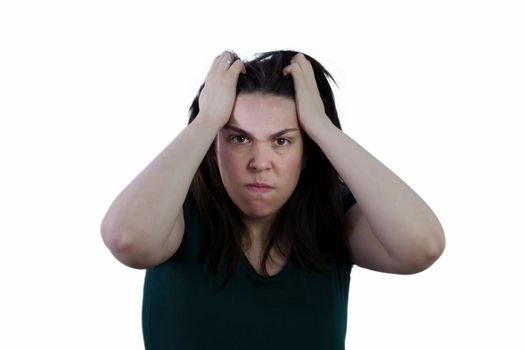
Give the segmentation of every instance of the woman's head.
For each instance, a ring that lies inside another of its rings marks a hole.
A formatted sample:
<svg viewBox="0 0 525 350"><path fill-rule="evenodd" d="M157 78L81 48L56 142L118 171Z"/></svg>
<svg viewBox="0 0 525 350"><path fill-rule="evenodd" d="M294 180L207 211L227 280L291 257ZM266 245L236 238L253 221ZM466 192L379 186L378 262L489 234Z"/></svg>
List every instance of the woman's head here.
<svg viewBox="0 0 525 350"><path fill-rule="evenodd" d="M239 75L236 90L236 98L230 119L220 131L207 153L195 175L191 189L207 227L212 231L211 242L215 264L222 261L223 253L236 258L243 237L247 232L246 219L268 220L269 225L266 252L276 243L283 242L291 243L303 264L318 267L322 264L316 248L341 245L340 241L336 244L331 240L341 233L342 218L337 173L322 151L299 126L294 99L295 93L292 75L284 76L282 71L298 52L294 51L273 51L256 55L254 59L243 62L247 73ZM327 78L333 79L328 71L316 60L305 54L312 66L319 91L327 116L336 127L340 127L333 94ZM204 85L203 83L190 108L189 124L196 118L199 112L199 97ZM245 186L255 182L263 182L275 188L266 192ZM335 231L334 236L319 235L319 231Z"/></svg>
<svg viewBox="0 0 525 350"><path fill-rule="evenodd" d="M220 132L207 153L201 167L209 167L213 188L225 190L233 201L241 210L240 214L248 214L244 209L249 210L248 205L240 192L255 193L244 186L250 182L267 182L272 180L267 178L270 170L262 171L253 166L259 161L267 161L270 166L278 166L275 171L287 171L274 175L284 177L285 187L281 193L275 190L259 196L263 205L262 198L277 194L281 194L276 203L280 204L277 209L281 207L291 195L299 181L299 176L305 177L305 182L314 181L319 176L319 167L324 170L331 166L319 147L300 129L295 108L295 91L292 75L283 76L282 69L291 63L291 59L299 52L287 50L258 53L253 60L243 61L247 72L239 75L236 91L237 96L230 120ZM323 101L326 113L333 124L340 128L334 97L327 76L334 81L329 72L316 60L305 54L312 66L321 97ZM273 153L268 147L271 143L267 137L288 128L298 129L282 136L293 136L294 144L277 146L276 142L284 142L280 138L273 141ZM203 83L190 108L190 123L199 113L199 97L204 85ZM236 133L228 126L235 126L251 133L259 141L242 139L244 146L238 145L240 137L249 137L246 133ZM300 153L300 167L297 166L297 157ZM225 138L236 136L240 136L232 140ZM294 185L290 192L289 185Z"/></svg>

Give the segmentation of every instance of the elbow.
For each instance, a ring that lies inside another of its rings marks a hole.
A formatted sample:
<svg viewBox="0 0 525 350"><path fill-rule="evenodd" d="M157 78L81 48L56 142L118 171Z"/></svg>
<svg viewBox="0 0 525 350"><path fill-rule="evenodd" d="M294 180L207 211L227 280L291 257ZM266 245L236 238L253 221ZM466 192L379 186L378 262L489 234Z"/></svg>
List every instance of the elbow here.
<svg viewBox="0 0 525 350"><path fill-rule="evenodd" d="M412 261L412 267L408 273L413 274L421 272L427 269L431 266L440 258L443 253L445 249L446 243L445 237L443 231L438 231L426 237L428 237L418 250L417 254L414 254Z"/></svg>
<svg viewBox="0 0 525 350"><path fill-rule="evenodd" d="M423 240L419 240L417 244L411 244L403 249L404 253L393 257L395 269L391 272L403 275L412 275L423 271L427 269L435 263L443 253L445 249L445 235L441 232L436 232L430 235L425 235Z"/></svg>
<svg viewBox="0 0 525 350"><path fill-rule="evenodd" d="M131 242L129 237L120 231L106 231L102 230L101 233L102 239L105 245L114 257L120 262L126 266L136 269L144 269L150 265L146 263L141 259L138 259L139 255Z"/></svg>
<svg viewBox="0 0 525 350"><path fill-rule="evenodd" d="M117 257L122 252L128 250L130 245L129 238L124 234L122 230L115 229L108 224L105 219L102 223L100 227L100 231L103 242L113 255Z"/></svg>
<svg viewBox="0 0 525 350"><path fill-rule="evenodd" d="M445 235L443 231L438 231L431 236L428 246L426 256L427 254L427 259L430 263L429 266L433 264L443 253L445 249L446 243Z"/></svg>

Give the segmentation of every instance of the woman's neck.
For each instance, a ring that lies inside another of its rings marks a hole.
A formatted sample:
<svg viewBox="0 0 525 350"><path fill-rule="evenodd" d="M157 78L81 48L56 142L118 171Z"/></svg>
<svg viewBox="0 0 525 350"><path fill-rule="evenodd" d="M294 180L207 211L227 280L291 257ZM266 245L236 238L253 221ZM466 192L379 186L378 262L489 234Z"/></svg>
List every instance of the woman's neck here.
<svg viewBox="0 0 525 350"><path fill-rule="evenodd" d="M254 219L245 217L243 221L248 231L249 236L244 238L249 247L257 248L261 248L266 240L269 231L274 219L274 216L271 217Z"/></svg>

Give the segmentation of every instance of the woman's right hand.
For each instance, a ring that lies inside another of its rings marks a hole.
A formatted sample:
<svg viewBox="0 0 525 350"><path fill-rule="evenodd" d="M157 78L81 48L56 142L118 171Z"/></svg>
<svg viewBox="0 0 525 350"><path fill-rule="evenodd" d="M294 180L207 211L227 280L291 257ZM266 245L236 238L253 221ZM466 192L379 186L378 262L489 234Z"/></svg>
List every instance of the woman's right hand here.
<svg viewBox="0 0 525 350"><path fill-rule="evenodd" d="M213 62L206 78L204 87L201 92L199 98L199 114L217 123L221 127L227 123L231 115L236 95L236 88L239 75L241 72L246 73L246 71L243 63L236 54L230 51L224 51L221 55L217 56Z"/></svg>

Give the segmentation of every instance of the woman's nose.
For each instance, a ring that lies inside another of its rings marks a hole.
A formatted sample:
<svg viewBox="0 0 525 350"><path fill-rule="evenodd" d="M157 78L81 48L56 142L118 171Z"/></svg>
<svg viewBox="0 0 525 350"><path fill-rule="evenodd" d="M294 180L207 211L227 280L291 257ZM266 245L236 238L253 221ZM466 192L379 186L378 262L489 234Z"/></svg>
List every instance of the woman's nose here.
<svg viewBox="0 0 525 350"><path fill-rule="evenodd" d="M265 170L271 168L271 153L270 155L271 150L267 149L266 145L254 145L250 156L249 167L255 170Z"/></svg>

